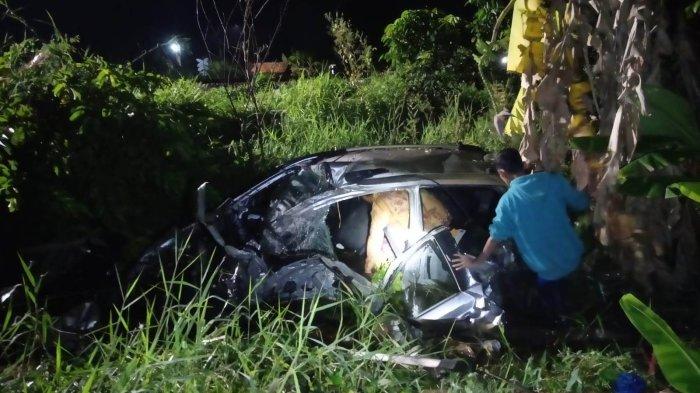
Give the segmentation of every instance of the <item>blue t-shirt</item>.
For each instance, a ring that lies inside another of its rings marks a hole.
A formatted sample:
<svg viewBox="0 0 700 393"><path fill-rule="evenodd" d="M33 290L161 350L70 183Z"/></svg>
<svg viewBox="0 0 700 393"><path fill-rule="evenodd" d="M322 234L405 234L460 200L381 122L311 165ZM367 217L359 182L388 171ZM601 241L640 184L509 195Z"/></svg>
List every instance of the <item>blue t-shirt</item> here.
<svg viewBox="0 0 700 393"><path fill-rule="evenodd" d="M512 181L508 190L501 198L496 209L496 215L489 229L491 237L496 240L513 239L517 246L526 264L543 280L557 280L571 273L579 265L583 249L583 244L575 232L566 209L581 211L587 208L589 204L587 194L576 190L562 175L546 172L541 172L519 177Z"/></svg>

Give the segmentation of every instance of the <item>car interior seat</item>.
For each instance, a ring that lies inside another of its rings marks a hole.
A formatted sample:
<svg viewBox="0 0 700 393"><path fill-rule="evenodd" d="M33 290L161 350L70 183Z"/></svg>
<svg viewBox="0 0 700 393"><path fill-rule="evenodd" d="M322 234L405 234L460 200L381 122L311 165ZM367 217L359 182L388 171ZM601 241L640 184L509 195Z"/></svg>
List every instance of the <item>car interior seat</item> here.
<svg viewBox="0 0 700 393"><path fill-rule="evenodd" d="M326 222L330 230L332 240L335 252L339 260L345 263L354 270L362 273L366 254L367 238L369 233L370 223L371 203L370 203L358 197L339 202L331 206L329 212Z"/></svg>

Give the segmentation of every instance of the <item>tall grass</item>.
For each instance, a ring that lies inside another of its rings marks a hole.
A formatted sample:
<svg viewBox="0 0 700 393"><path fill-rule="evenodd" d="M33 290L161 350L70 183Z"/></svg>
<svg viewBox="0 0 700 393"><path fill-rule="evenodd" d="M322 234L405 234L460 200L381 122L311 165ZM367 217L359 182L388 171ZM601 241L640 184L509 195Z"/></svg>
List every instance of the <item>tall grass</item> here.
<svg viewBox="0 0 700 393"><path fill-rule="evenodd" d="M475 111L470 107L464 107L460 102L459 97L455 96L450 101L445 111L437 120L429 122L426 126L422 134L421 143L427 144L438 143L459 143L478 146L483 148L488 151L497 151L506 147L509 141L503 137L499 137L492 129L491 123L487 117L475 115Z"/></svg>
<svg viewBox="0 0 700 393"><path fill-rule="evenodd" d="M367 391L382 391L390 387L417 387L429 375L373 362L368 357L373 353L406 353L409 344L400 344L381 335L380 318L369 312L368 306L350 298L322 304L317 297L303 301L299 309L286 306L264 307L251 296L239 304L228 304L212 293L212 286L218 275L216 270L207 271L211 261L194 261L187 265L203 263L200 283L187 283L182 272L190 268L175 269L173 277L162 272L159 284L147 293L136 294L136 283L122 290L123 303L113 309L107 325L85 338L90 342L77 353L70 353L62 347L60 337L51 343L51 325L41 308L34 308L18 319L8 308L0 338L5 349L18 339L25 339L27 346L12 348L17 351L0 373L1 388L13 391L72 391L116 390L121 391L238 391L242 390L345 391L358 388ZM331 309L340 311L340 326L322 332L317 316ZM145 316L136 323L129 320L136 303L145 303ZM156 292L164 297L157 306L148 295ZM43 331L42 339L38 342L29 338ZM38 319L31 317L35 313L43 315ZM215 316L210 315L213 309L218 309ZM344 324L350 318L354 323Z"/></svg>
<svg viewBox="0 0 700 393"><path fill-rule="evenodd" d="M362 146L401 144L453 144L462 143L480 146L489 151L499 150L510 142L493 133L489 114L485 112L483 92L471 86L455 86L453 94L444 108L433 108L420 93L413 91L401 72L374 73L364 79L351 82L346 79L326 73L311 77L303 77L284 83L275 83L269 80L261 80L256 86L257 109L253 107L244 86L231 86L206 89L193 80L178 80L155 92L155 101L173 111L188 113L193 105L198 105L222 116L236 118L241 128L238 132L219 135L209 135L211 146L218 146L222 143L228 144L229 160L243 169L255 160L254 170L263 172L292 158L323 151Z"/></svg>
<svg viewBox="0 0 700 393"><path fill-rule="evenodd" d="M365 79L351 83L345 79L325 73L309 78L302 77L296 80L279 85L269 84L260 86L257 94L262 109L269 117L262 131L264 146L255 146L260 154L276 164L292 158L317 152L348 147L395 144L462 143L478 145L488 150L496 150L507 144L491 131L490 121L482 108L474 108L480 97L477 90L465 89L466 94L455 87L455 96L446 108L432 108L422 97L411 90L407 82L400 73L394 72L374 73ZM252 109L241 98L236 105L240 112ZM242 153L244 149L239 146L237 150Z"/></svg>
<svg viewBox="0 0 700 393"><path fill-rule="evenodd" d="M604 391L608 389L610 376L632 367L629 355L598 351L576 352L569 350L522 359L510 351L471 372L455 372L440 376L422 369L378 362L370 359L371 354L427 353L434 356L446 356L451 354L430 352L415 342L398 343L384 333L383 324L391 314L372 315L367 304L350 296L333 302L322 302L317 298L302 301L297 307L262 305L251 296L234 305L219 297L213 289L219 274L212 261L199 258L186 264L176 257L174 273L168 274L162 268L159 282L146 292L137 293L138 284L120 285L122 302L111 310L108 320L102 328L79 340L80 345L67 345L36 297L40 283L27 268L24 286L29 308L24 313L14 314L13 307L5 308L0 339L3 366L0 372L0 390L5 391L294 391L408 391L430 389L441 391L509 392L522 391ZM200 270L198 282L186 282L184 271ZM330 325L323 316L334 312L336 322ZM137 321L133 319L140 305L145 311Z"/></svg>
<svg viewBox="0 0 700 393"><path fill-rule="evenodd" d="M285 159L316 152L354 146L418 142L415 133L410 128L413 115L407 101L406 88L401 80L390 75L379 75L371 77L356 85L352 85L346 80L326 74L313 78L303 78L275 89L261 92L262 100L267 108L277 111L280 115L279 123L264 129L266 154Z"/></svg>

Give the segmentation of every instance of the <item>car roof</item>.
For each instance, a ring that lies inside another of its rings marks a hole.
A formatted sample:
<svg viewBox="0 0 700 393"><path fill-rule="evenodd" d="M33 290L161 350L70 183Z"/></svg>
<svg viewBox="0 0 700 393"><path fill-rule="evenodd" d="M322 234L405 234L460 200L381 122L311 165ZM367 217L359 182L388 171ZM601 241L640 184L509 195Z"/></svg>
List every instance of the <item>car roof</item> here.
<svg viewBox="0 0 700 393"><path fill-rule="evenodd" d="M502 186L502 182L485 159L486 152L478 146L460 145L408 145L357 147L319 153L295 159L277 168L272 175L235 198L224 201L220 207L239 200L243 200L274 183L279 179L304 167L314 168L316 172L324 172L338 192L346 192L356 187L371 187L377 189L391 187L403 188L412 183L447 185L475 185Z"/></svg>
<svg viewBox="0 0 700 393"><path fill-rule="evenodd" d="M331 177L334 184L338 186L366 181L373 178L414 175L418 177L438 180L447 177L458 178L471 175L492 176L498 181L488 162L484 160L486 152L479 147L464 145L399 145L395 146L381 146L352 148L316 154L295 160L281 167L281 169L297 166L318 166L323 168Z"/></svg>

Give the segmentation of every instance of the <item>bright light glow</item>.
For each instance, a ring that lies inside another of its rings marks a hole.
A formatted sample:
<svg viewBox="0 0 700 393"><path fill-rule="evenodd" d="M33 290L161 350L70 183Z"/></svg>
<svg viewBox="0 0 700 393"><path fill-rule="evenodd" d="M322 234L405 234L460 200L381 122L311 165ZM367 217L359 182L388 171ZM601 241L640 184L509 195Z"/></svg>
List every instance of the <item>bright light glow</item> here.
<svg viewBox="0 0 700 393"><path fill-rule="evenodd" d="M501 64L503 65L507 65L508 61L508 56L503 56L500 60Z"/></svg>
<svg viewBox="0 0 700 393"><path fill-rule="evenodd" d="M172 53L177 54L181 53L182 49L181 45L177 42L173 42L169 44L169 48Z"/></svg>

